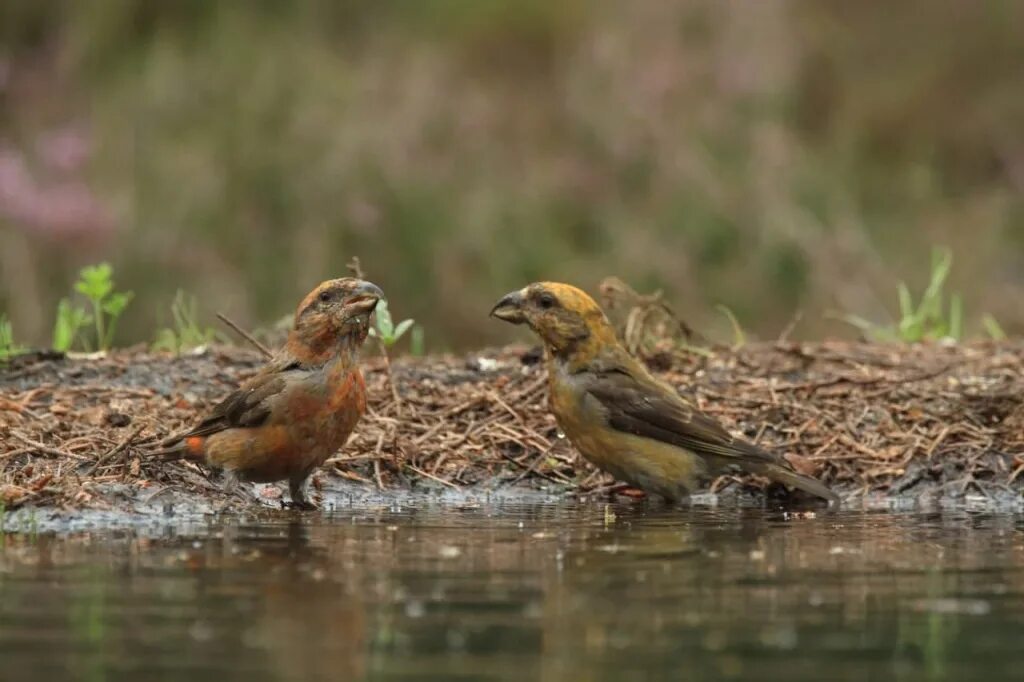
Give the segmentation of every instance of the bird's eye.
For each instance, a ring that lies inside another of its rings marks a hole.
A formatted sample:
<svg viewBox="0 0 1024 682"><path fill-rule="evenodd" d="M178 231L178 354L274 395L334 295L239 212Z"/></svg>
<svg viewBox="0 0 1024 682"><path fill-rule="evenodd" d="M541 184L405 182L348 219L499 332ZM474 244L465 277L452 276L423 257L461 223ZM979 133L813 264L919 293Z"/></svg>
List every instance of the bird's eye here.
<svg viewBox="0 0 1024 682"><path fill-rule="evenodd" d="M323 291L319 294L318 298L320 302L325 302L325 303L330 301L332 297L331 291Z"/></svg>
<svg viewBox="0 0 1024 682"><path fill-rule="evenodd" d="M555 306L556 302L555 298L549 294L544 294L539 297L538 301L538 305L543 309L549 309Z"/></svg>

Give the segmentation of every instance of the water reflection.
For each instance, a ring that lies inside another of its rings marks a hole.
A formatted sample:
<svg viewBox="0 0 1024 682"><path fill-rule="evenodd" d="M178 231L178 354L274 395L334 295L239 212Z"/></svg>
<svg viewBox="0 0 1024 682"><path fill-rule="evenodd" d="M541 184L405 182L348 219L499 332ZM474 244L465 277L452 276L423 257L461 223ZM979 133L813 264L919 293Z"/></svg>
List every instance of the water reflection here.
<svg viewBox="0 0 1024 682"><path fill-rule="evenodd" d="M856 514L796 518L754 510L685 510L637 507L504 506L474 508L360 509L315 519L283 514L151 532L112 532L59 536L7 535L0 556L0 657L3 680L183 677L199 680L435 680L828 679L1015 679L1014 665L1024 644L1024 520L1011 516Z"/></svg>

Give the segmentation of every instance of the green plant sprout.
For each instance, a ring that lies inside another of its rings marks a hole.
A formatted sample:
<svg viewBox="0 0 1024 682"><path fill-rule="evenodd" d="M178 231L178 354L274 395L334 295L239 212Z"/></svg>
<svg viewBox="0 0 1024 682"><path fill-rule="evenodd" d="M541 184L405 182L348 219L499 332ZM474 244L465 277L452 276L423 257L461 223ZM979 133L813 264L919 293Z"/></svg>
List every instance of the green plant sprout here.
<svg viewBox="0 0 1024 682"><path fill-rule="evenodd" d="M732 350L738 350L746 345L746 336L736 316L731 309L723 304L718 304L717 309L725 315L731 325L733 333L733 341Z"/></svg>
<svg viewBox="0 0 1024 682"><path fill-rule="evenodd" d="M959 341L963 338L963 304L961 296L955 293L947 297L945 286L952 267L953 255L949 249L934 249L932 256L931 270L929 283L922 295L919 302L915 302L909 287L903 282L899 283L898 294L900 317L896 325L879 325L854 315L846 315L842 319L861 330L869 339L887 342L899 341L913 343L929 340L952 339Z"/></svg>
<svg viewBox="0 0 1024 682"><path fill-rule="evenodd" d="M111 347L118 319L134 296L132 292L115 292L111 266L107 263L101 263L97 265L84 267L80 272L80 278L75 284L75 289L89 299L92 306L92 317L95 325L97 346L99 350L107 350Z"/></svg>
<svg viewBox="0 0 1024 682"><path fill-rule="evenodd" d="M84 309L78 306L74 306L68 298L62 298L58 305L51 342L53 349L60 352L67 352L72 347L79 336L81 329L92 321L90 314Z"/></svg>
<svg viewBox="0 0 1024 682"><path fill-rule="evenodd" d="M1000 324L998 322L991 314L986 313L982 318L982 324L990 338L995 341L1004 341L1007 339L1007 335Z"/></svg>
<svg viewBox="0 0 1024 682"><path fill-rule="evenodd" d="M410 339L410 354L416 357L422 357L426 354L425 345L425 331L422 325L417 324L412 327Z"/></svg>
<svg viewBox="0 0 1024 682"><path fill-rule="evenodd" d="M196 297L187 295L180 288L176 293L171 305L171 311L173 322L173 328L162 328L158 332L152 349L167 351L179 354L190 349L208 345L214 341L217 335L215 329L201 326L198 320L198 306Z"/></svg>
<svg viewBox="0 0 1024 682"><path fill-rule="evenodd" d="M388 351L415 323L412 319L404 320L395 326L386 300L380 300L375 309L375 327L370 328L369 333L378 340L394 402L396 411L400 416L403 410L402 402L392 375L390 359ZM355 263L358 268L357 259Z"/></svg>
<svg viewBox="0 0 1024 682"><path fill-rule="evenodd" d="M6 314L0 314L0 361L6 360L10 357L26 350L15 343L13 333L13 328Z"/></svg>
<svg viewBox="0 0 1024 682"><path fill-rule="evenodd" d="M414 324L414 319L406 319L395 325L389 310L387 300L381 300L376 307L376 326L369 330L370 335L378 338L385 348L389 348L395 345L401 338Z"/></svg>

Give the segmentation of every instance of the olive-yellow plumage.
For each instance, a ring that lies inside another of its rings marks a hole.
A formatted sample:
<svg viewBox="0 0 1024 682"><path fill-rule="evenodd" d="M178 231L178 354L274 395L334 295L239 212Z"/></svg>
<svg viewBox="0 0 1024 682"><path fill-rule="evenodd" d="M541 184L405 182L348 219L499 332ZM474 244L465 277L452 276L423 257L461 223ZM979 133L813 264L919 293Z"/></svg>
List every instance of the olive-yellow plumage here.
<svg viewBox="0 0 1024 682"><path fill-rule="evenodd" d="M619 479L675 501L687 494L702 477L733 471L756 473L838 504L839 497L820 482L794 471L788 462L747 441L731 436L719 423L690 405L670 386L656 378L621 346L610 323L596 302L584 292L567 284L540 282L504 296L492 311L492 315L507 322L529 325L544 343L549 382L550 407L561 429L586 459Z"/></svg>

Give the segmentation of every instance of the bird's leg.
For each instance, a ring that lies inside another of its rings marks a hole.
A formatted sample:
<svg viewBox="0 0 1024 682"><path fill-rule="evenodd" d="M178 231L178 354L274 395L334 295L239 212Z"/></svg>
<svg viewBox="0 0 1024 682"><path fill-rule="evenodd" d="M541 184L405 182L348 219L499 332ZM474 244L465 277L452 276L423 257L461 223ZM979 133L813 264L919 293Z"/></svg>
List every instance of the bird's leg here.
<svg viewBox="0 0 1024 682"><path fill-rule="evenodd" d="M225 470L222 475L222 482L221 484L223 491L229 494L233 494L237 492L240 482L238 477L234 472Z"/></svg>
<svg viewBox="0 0 1024 682"><path fill-rule="evenodd" d="M260 505L260 500L253 489L242 485L242 480L237 473L223 468L220 472L220 489L228 495L247 504L255 503Z"/></svg>
<svg viewBox="0 0 1024 682"><path fill-rule="evenodd" d="M291 498L291 502L286 506L305 511L311 511L319 508L317 505L307 499L305 495L305 484L307 475L304 471L301 475L293 476L289 479L289 490Z"/></svg>
<svg viewBox="0 0 1024 682"><path fill-rule="evenodd" d="M244 489L241 484L241 480L235 472L227 470L223 470L221 478L221 489L226 493L246 503L260 502L258 496L251 490Z"/></svg>

